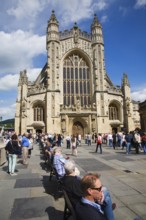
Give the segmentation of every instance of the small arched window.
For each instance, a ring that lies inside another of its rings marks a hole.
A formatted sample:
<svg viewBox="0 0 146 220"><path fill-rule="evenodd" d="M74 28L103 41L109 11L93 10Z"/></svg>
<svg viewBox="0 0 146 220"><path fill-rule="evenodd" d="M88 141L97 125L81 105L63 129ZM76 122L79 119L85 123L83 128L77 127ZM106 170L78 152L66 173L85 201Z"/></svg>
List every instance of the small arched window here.
<svg viewBox="0 0 146 220"><path fill-rule="evenodd" d="M110 104L109 107L109 120L118 120L119 119L118 108L115 104Z"/></svg>
<svg viewBox="0 0 146 220"><path fill-rule="evenodd" d="M44 110L42 106L35 106L34 109L34 121L44 121Z"/></svg>

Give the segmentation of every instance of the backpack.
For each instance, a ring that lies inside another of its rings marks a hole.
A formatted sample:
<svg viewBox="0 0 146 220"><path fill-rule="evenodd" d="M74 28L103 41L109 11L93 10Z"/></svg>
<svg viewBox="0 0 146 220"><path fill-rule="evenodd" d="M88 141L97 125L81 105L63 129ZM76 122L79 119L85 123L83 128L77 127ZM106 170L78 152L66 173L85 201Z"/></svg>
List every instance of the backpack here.
<svg viewBox="0 0 146 220"><path fill-rule="evenodd" d="M98 136L97 139L97 144L102 144L102 140L101 136Z"/></svg>

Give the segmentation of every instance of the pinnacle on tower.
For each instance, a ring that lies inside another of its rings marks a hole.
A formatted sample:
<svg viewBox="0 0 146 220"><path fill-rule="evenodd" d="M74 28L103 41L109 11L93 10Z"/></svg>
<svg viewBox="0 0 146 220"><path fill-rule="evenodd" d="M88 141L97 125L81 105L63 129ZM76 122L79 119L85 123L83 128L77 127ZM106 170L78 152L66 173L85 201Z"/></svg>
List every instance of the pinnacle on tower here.
<svg viewBox="0 0 146 220"><path fill-rule="evenodd" d="M27 72L25 69L24 71L20 71L20 75L18 85L21 85L29 83L28 82Z"/></svg>
<svg viewBox="0 0 146 220"><path fill-rule="evenodd" d="M54 23L59 24L59 23L55 15L55 11L53 10L52 9L52 13L50 18L48 22L49 23Z"/></svg>
<svg viewBox="0 0 146 220"><path fill-rule="evenodd" d="M92 28L96 26L99 26L101 24L99 22L96 14L94 14L94 17L93 22L91 26Z"/></svg>
<svg viewBox="0 0 146 220"><path fill-rule="evenodd" d="M74 22L74 29L78 29L78 27L77 22Z"/></svg>
<svg viewBox="0 0 146 220"><path fill-rule="evenodd" d="M123 75L123 85L126 85L130 87L130 85L127 74L125 72Z"/></svg>

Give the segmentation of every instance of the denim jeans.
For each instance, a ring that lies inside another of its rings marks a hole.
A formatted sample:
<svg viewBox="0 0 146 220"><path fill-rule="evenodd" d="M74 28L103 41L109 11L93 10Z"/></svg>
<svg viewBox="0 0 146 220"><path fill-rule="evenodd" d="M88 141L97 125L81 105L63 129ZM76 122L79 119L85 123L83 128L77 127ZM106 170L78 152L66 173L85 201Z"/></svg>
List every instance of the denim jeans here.
<svg viewBox="0 0 146 220"><path fill-rule="evenodd" d="M15 170L16 162L17 155L13 154L9 154L8 157L8 163L9 171L10 173L14 173Z"/></svg>
<svg viewBox="0 0 146 220"><path fill-rule="evenodd" d="M144 152L146 155L146 145L144 145Z"/></svg>
<svg viewBox="0 0 146 220"><path fill-rule="evenodd" d="M106 216L107 220L114 220L115 219L114 216L112 206L112 202L109 192L106 187L103 187L104 199L105 203L106 203L104 208L104 212Z"/></svg>
<svg viewBox="0 0 146 220"><path fill-rule="evenodd" d="M109 147L113 147L113 140L111 139L109 139Z"/></svg>
<svg viewBox="0 0 146 220"><path fill-rule="evenodd" d="M128 142L126 144L126 153L129 154L130 152L131 144L132 143Z"/></svg>
<svg viewBox="0 0 146 220"><path fill-rule="evenodd" d="M99 151L98 150L98 145L100 148L100 154L102 154L102 144L99 144L97 143L95 152Z"/></svg>

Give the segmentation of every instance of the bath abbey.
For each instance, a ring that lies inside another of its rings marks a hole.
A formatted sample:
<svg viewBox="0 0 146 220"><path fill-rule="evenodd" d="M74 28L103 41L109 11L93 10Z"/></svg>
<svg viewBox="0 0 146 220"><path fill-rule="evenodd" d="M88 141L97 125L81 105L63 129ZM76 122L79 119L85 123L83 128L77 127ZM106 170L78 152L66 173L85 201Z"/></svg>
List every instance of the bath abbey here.
<svg viewBox="0 0 146 220"><path fill-rule="evenodd" d="M115 86L110 79L110 78L106 71L104 56L104 41L101 24L100 24L96 15L94 16L90 33L81 30L75 22L70 30L59 31L59 23L53 10L47 25L46 39L47 61L35 81L31 83L28 79L26 70L20 72L20 76L18 84L18 95L16 103L15 126L15 130L18 134L27 131L34 133L39 132L56 133L60 133L64 135L79 134L83 137L88 133L104 133L124 131L130 131L140 126L138 109L139 103L131 99L131 91L127 73L123 73L122 81L120 86Z"/></svg>

